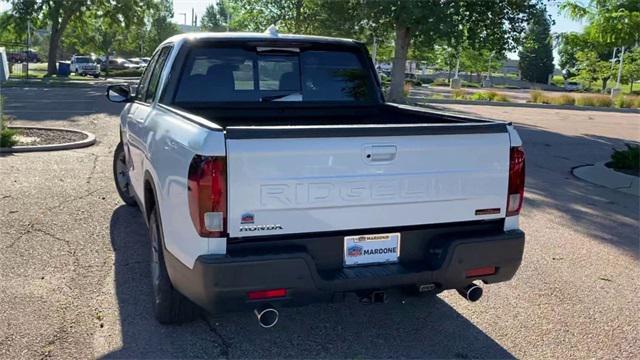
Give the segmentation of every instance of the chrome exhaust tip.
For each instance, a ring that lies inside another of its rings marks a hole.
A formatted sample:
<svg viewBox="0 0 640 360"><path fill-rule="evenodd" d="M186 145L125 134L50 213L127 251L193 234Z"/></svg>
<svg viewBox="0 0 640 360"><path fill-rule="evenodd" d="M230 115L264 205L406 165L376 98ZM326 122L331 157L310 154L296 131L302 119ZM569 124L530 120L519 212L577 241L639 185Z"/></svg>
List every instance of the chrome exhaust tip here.
<svg viewBox="0 0 640 360"><path fill-rule="evenodd" d="M457 289L457 292L468 301L471 302L475 302L479 300L482 296L483 294L483 289L479 286L475 284L472 283L461 289Z"/></svg>
<svg viewBox="0 0 640 360"><path fill-rule="evenodd" d="M270 328L276 325L279 319L279 312L274 308L270 305L265 305L254 310L254 314L255 314L261 327L266 328Z"/></svg>

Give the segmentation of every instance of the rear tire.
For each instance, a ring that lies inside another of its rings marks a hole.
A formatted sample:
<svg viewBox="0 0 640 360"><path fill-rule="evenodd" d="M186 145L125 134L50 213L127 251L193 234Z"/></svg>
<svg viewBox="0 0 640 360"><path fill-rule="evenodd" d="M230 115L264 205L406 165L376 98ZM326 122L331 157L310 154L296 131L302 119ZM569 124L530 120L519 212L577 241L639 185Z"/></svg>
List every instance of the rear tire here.
<svg viewBox="0 0 640 360"><path fill-rule="evenodd" d="M149 227L151 246L151 274L154 300L153 304L154 316L161 324L176 324L188 322L197 318L199 314L199 308L183 295L174 288L170 280L166 267L163 254L163 241L159 223L159 218L157 210L153 209L150 216Z"/></svg>
<svg viewBox="0 0 640 360"><path fill-rule="evenodd" d="M122 142L120 142L117 146L114 152L113 165L113 171L114 179L117 191L123 202L130 206L137 206L136 198L133 195L133 191L130 180L126 160L126 156Z"/></svg>

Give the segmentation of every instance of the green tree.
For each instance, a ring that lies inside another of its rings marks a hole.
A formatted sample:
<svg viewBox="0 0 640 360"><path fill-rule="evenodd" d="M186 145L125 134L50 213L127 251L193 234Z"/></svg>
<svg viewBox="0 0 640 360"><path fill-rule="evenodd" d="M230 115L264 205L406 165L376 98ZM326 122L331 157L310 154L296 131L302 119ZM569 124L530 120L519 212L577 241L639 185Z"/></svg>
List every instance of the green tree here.
<svg viewBox="0 0 640 360"><path fill-rule="evenodd" d="M276 24L281 32L288 32L306 34L313 33L319 20L316 16L322 16L319 5L321 1L311 0L231 0L225 5L225 10L230 11L232 20L231 25L235 28L246 31L263 32L269 25ZM335 6L342 6L341 2L335 1Z"/></svg>
<svg viewBox="0 0 640 360"><path fill-rule="evenodd" d="M640 0L591 0L587 1L567 0L560 4L560 9L571 18L577 20L587 20L590 26L593 30L593 34L599 42L609 44L613 46L632 46L638 41L640 34Z"/></svg>
<svg viewBox="0 0 640 360"><path fill-rule="evenodd" d="M552 40L550 30L551 24L546 12L543 8L539 8L531 20L523 40L523 45L519 53L519 66L522 78L527 81L539 83L547 83L549 75L554 71Z"/></svg>
<svg viewBox="0 0 640 360"><path fill-rule="evenodd" d="M568 32L560 34L560 40L558 49L559 61L559 66L563 73L563 77L566 79L570 78L576 75L578 66L577 53L582 50L584 50L587 40L584 35L576 32Z"/></svg>
<svg viewBox="0 0 640 360"><path fill-rule="evenodd" d="M224 26L221 18L218 13L218 8L214 3L208 5L202 17L200 26L201 30L206 31L214 31L216 32L220 31L224 31Z"/></svg>
<svg viewBox="0 0 640 360"><path fill-rule="evenodd" d="M592 83L598 81L602 81L602 90L606 90L606 84L612 73L611 63L605 60L602 60L596 51L590 50L586 50L577 52L576 56L578 64L578 73L577 78L586 83L588 88L592 88Z"/></svg>
<svg viewBox="0 0 640 360"><path fill-rule="evenodd" d="M640 79L640 46L624 54L623 78L623 82L624 81L628 82L630 86L630 92L633 92L634 82Z"/></svg>
<svg viewBox="0 0 640 360"><path fill-rule="evenodd" d="M48 52L48 64L47 71L49 75L55 74L57 70L56 65L60 43L69 25L75 20L91 11L99 12L101 16L110 17L114 20L124 24L128 27L140 20L144 11L148 7L151 0L134 0L120 1L113 3L108 0L12 0L12 13L18 18L31 20L42 27L48 27L50 30Z"/></svg>
<svg viewBox="0 0 640 360"><path fill-rule="evenodd" d="M231 0L228 4L232 14L232 26L241 30L262 31L270 25L275 23L282 32L353 37L364 41L370 44L374 35L383 39L391 34L394 49L392 78L389 97L391 101L403 102L403 91L405 66L411 47L431 49L442 40L451 39L452 47L458 49L459 45L465 43L477 50L487 46L493 51L502 52L506 49L512 49L527 19L528 13L539 4L539 0L502 1L498 0L347 0L340 1L323 0Z"/></svg>

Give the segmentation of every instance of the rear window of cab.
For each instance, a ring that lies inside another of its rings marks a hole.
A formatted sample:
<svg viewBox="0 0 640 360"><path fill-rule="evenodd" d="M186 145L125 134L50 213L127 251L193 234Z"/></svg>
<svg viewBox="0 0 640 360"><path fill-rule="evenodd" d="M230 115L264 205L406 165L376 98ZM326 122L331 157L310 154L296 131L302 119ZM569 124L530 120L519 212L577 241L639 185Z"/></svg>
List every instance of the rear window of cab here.
<svg viewBox="0 0 640 360"><path fill-rule="evenodd" d="M283 101L302 102L350 102L354 103L371 102L375 96L372 81L369 72L356 52L344 50L281 48L261 48L249 49L241 47L193 47L188 53L182 67L173 100L174 104L189 103L267 102Z"/></svg>

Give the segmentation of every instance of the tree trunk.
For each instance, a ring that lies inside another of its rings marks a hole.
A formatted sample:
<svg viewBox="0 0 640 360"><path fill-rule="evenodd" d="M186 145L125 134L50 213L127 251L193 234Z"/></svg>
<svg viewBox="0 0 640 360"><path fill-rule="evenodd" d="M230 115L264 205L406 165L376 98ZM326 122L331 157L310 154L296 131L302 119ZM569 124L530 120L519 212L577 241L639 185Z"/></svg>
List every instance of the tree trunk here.
<svg viewBox="0 0 640 360"><path fill-rule="evenodd" d="M295 13L294 20L294 32L297 33L301 33L301 17L302 7L304 6L303 1L304 0L297 0L296 3Z"/></svg>
<svg viewBox="0 0 640 360"><path fill-rule="evenodd" d="M636 80L632 78L630 81L630 94L633 95L633 86L635 81Z"/></svg>
<svg viewBox="0 0 640 360"><path fill-rule="evenodd" d="M608 84L609 77L606 77L602 79L602 91L600 92L604 93L606 92L607 82Z"/></svg>
<svg viewBox="0 0 640 360"><path fill-rule="evenodd" d="M51 31L48 54L48 58L47 75L53 75L57 73L57 57L61 38L74 13L70 11L63 15L61 20L59 20L58 9L54 9L52 12Z"/></svg>
<svg viewBox="0 0 640 360"><path fill-rule="evenodd" d="M405 69L411 37L411 29L405 25L396 24L396 32L394 54L390 88L388 100L391 102L402 103L404 102L404 91Z"/></svg>
<svg viewBox="0 0 640 360"><path fill-rule="evenodd" d="M48 57L47 74L49 76L57 74L57 54L60 40L60 36L59 25L57 21L52 23L51 28L51 33L49 41Z"/></svg>

